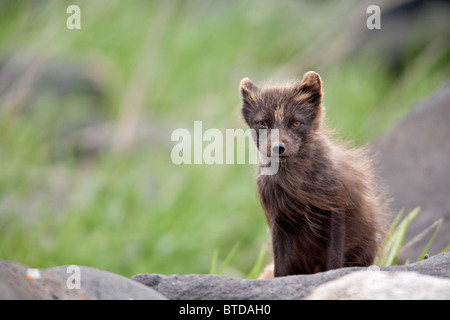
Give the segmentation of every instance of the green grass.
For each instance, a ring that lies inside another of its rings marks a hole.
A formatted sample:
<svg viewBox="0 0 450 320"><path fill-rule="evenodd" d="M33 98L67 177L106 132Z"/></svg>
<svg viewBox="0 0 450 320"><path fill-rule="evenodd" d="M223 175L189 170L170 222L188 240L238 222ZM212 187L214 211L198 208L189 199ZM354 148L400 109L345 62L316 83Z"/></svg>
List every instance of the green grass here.
<svg viewBox="0 0 450 320"><path fill-rule="evenodd" d="M410 224L416 217L420 210L420 208L417 208L412 211L400 222L404 211L400 211L394 220L389 229L387 237L384 242L382 250L382 255L375 260L375 265L382 266L387 266L392 265L397 263L397 255L400 251L402 247L406 233Z"/></svg>
<svg viewBox="0 0 450 320"><path fill-rule="evenodd" d="M375 50L356 52L344 57L335 57L328 50L328 43L349 34L345 26L349 3L336 6L333 2L261 1L204 2L136 1L87 1L76 1L82 11L82 30L70 31L65 28L67 1L26 1L2 2L0 13L0 58L3 63L23 65L18 81L10 85L0 98L0 259L11 260L38 267L72 264L87 265L129 276L140 272L178 273L182 274L215 272L253 278L270 258L261 248L269 241L265 219L256 194L253 165L174 165L170 160L171 147L170 134L176 128L192 128L194 120L203 120L203 128L244 128L239 111L238 83L246 75L257 83L271 77L284 78L301 77L309 68L318 71L323 78L328 121L341 134L359 145L377 137L394 123L412 104L433 92L448 78L448 50L444 47L436 51L431 40L423 44L423 49L408 55L407 68L393 72L383 55ZM71 66L95 80L103 94L97 100L80 88L71 88L70 94L61 97L54 89L27 87L26 80L48 65ZM110 125L114 133L97 155L81 154L75 137L88 124L95 126ZM136 143L126 137L137 128L153 129L152 134Z"/></svg>
<svg viewBox="0 0 450 320"><path fill-rule="evenodd" d="M414 236L408 243L404 243L405 236L409 226L414 219L420 214L420 208L418 207L413 210L403 217L403 209L398 213L391 225L386 238L383 244L382 249L375 260L375 265L383 267L397 264L398 256L403 249L418 240L423 239L425 235L434 230L434 231L417 260L418 261L422 261L427 253L433 242L439 232L443 222L442 217L433 223L419 234ZM445 252L450 248L448 246L440 252Z"/></svg>

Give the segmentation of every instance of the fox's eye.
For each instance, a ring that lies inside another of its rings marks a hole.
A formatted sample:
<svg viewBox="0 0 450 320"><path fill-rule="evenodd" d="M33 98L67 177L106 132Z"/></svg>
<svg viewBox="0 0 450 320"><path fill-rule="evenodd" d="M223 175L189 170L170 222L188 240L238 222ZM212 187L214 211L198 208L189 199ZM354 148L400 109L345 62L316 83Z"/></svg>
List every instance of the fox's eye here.
<svg viewBox="0 0 450 320"><path fill-rule="evenodd" d="M267 123L264 121L257 121L256 123L257 125L262 127L267 128Z"/></svg>
<svg viewBox="0 0 450 320"><path fill-rule="evenodd" d="M293 122L292 126L293 124L293 127L298 127L302 124L301 123L300 121L297 121Z"/></svg>

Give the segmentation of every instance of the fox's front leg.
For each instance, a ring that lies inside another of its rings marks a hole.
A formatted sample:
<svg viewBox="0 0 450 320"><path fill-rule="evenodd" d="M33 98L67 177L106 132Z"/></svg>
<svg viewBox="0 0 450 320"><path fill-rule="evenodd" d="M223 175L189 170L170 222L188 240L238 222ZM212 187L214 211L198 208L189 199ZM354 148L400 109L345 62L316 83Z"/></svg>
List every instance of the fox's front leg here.
<svg viewBox="0 0 450 320"><path fill-rule="evenodd" d="M345 225L345 216L339 213L331 212L328 241L327 252L327 261L326 270L336 269L343 267L344 263L345 249L345 234L346 230Z"/></svg>
<svg viewBox="0 0 450 320"><path fill-rule="evenodd" d="M275 224L271 225L272 233L272 242L274 257L274 277L278 277L290 275L290 262L291 257L292 249L291 243L287 235Z"/></svg>

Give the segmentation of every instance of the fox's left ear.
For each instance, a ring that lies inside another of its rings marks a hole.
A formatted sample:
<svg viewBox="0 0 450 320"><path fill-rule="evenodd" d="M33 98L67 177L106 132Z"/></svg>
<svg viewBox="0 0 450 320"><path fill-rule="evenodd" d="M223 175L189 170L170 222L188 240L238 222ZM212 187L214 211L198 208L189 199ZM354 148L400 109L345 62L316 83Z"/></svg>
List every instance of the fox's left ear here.
<svg viewBox="0 0 450 320"><path fill-rule="evenodd" d="M312 126L313 130L317 130L321 125L323 121L324 113L324 108L322 105L322 82L320 76L316 72L310 71L305 73L301 82L296 86L297 92L295 96L295 100L303 103L307 102L309 104L304 105L311 115L312 119Z"/></svg>
<svg viewBox="0 0 450 320"><path fill-rule="evenodd" d="M322 82L319 74L313 71L310 71L305 73L302 80L296 87L298 94L301 98L303 100L316 104L320 104L322 99Z"/></svg>

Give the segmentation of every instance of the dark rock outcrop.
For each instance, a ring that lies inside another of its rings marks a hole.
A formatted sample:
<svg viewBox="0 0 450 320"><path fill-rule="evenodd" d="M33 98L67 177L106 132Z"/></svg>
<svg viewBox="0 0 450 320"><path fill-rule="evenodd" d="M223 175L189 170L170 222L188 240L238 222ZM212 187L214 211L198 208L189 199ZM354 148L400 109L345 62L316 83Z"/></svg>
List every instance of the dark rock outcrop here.
<svg viewBox="0 0 450 320"><path fill-rule="evenodd" d="M406 214L418 206L422 209L410 225L406 234L404 243L407 243L420 234L429 229L421 238L410 246L404 249L399 256L399 262L403 263L407 260L416 262L436 228L429 228L437 220L442 219L442 225L428 253L434 255L442 251L450 242L450 95L450 82L429 98L418 104L391 129L374 143L374 148L379 156L379 171L388 189L389 194L393 199L392 208L394 212L398 212L403 208Z"/></svg>

